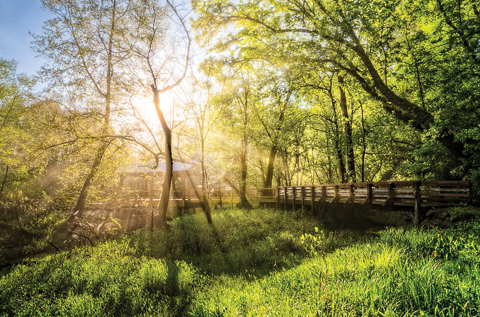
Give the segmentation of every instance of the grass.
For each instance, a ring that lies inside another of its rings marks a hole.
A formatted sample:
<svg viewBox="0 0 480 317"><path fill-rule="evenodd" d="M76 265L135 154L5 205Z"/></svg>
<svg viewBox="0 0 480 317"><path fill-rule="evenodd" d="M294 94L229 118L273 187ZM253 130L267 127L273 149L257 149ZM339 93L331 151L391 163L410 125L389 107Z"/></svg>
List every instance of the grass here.
<svg viewBox="0 0 480 317"><path fill-rule="evenodd" d="M0 316L133 316L318 316L480 316L480 249L479 245L480 219L476 216L445 230L387 229L377 238L364 238L357 232L325 232L320 221L300 213L295 214L268 210L256 210L249 212L227 210L213 215L214 226L209 226L201 214L182 217L171 222L168 230L151 232L138 231L94 247L81 248L16 267L0 279Z"/></svg>

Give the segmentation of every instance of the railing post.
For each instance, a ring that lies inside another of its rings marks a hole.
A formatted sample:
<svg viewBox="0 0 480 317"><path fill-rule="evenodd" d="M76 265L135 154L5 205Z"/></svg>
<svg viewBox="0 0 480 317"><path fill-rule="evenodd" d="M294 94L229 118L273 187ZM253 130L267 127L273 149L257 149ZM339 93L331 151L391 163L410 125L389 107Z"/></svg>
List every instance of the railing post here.
<svg viewBox="0 0 480 317"><path fill-rule="evenodd" d="M182 184L182 212L181 210L182 217L185 213L185 205L186 207L185 199L186 195L185 197L185 184Z"/></svg>
<svg viewBox="0 0 480 317"><path fill-rule="evenodd" d="M143 193L142 198L146 198L144 199L146 200L149 194L148 187L148 180L146 176L144 178L144 189Z"/></svg>
<svg viewBox="0 0 480 317"><path fill-rule="evenodd" d="M321 202L326 202L326 192L327 190L325 185L323 186L322 187L322 195L320 201Z"/></svg>
<svg viewBox="0 0 480 317"><path fill-rule="evenodd" d="M385 202L382 207L384 207L388 205L393 205L394 201L394 189L395 185L393 183L389 183L388 186L388 196Z"/></svg>
<svg viewBox="0 0 480 317"><path fill-rule="evenodd" d="M125 202L125 197L124 190L123 190L125 178L125 174L120 174L119 193L120 191L120 212L123 213L123 206Z"/></svg>
<svg viewBox="0 0 480 317"><path fill-rule="evenodd" d="M339 187L340 186L336 185L334 187L334 197L332 201L331 202L331 203L335 203L338 202L339 198L338 194L339 192Z"/></svg>
<svg viewBox="0 0 480 317"><path fill-rule="evenodd" d="M295 210L296 198L296 188L294 185L292 188L293 198L292 196L293 200L293 210Z"/></svg>
<svg viewBox="0 0 480 317"><path fill-rule="evenodd" d="M287 208L287 187L285 186L283 187L284 193L284 209L286 212Z"/></svg>
<svg viewBox="0 0 480 317"><path fill-rule="evenodd" d="M301 189L301 199L302 213L304 212L304 208L305 196L305 186L302 186Z"/></svg>
<svg viewBox="0 0 480 317"><path fill-rule="evenodd" d="M349 198L347 200L348 203L354 203L354 190L353 186L354 187L353 183L349 185Z"/></svg>
<svg viewBox="0 0 480 317"><path fill-rule="evenodd" d="M472 185L470 181L469 182L468 187L469 191L468 194L469 192L469 205L472 205L473 201L472 200Z"/></svg>
<svg viewBox="0 0 480 317"><path fill-rule="evenodd" d="M149 181L149 191L150 201L150 205L153 209L153 176L152 176Z"/></svg>
<svg viewBox="0 0 480 317"><path fill-rule="evenodd" d="M372 184L370 183L367 184L367 189L366 198L363 202L362 205L365 205L367 203L371 203L373 201L372 190Z"/></svg>
<svg viewBox="0 0 480 317"><path fill-rule="evenodd" d="M415 182L414 185L414 222L416 226L420 225L423 219L422 218L421 201L420 186L420 182Z"/></svg>
<svg viewBox="0 0 480 317"><path fill-rule="evenodd" d="M310 188L311 188L311 210L312 214L314 213L314 209L315 197L315 186L312 185Z"/></svg>
<svg viewBox="0 0 480 317"><path fill-rule="evenodd" d="M276 207L275 207L277 211L279 210L280 196L280 190L279 186L277 186L276 191Z"/></svg>
<svg viewBox="0 0 480 317"><path fill-rule="evenodd" d="M223 210L222 197L220 186L218 188L219 195L219 199L220 209Z"/></svg>

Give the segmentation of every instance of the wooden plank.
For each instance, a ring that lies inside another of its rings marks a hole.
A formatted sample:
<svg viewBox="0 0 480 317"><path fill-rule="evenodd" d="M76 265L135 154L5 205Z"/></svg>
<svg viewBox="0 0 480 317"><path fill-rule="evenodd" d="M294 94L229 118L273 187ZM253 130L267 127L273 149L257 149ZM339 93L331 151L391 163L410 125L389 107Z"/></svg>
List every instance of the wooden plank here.
<svg viewBox="0 0 480 317"><path fill-rule="evenodd" d="M470 181L423 181L422 183L421 181L421 186L440 186L438 187L447 186L452 186L465 187L469 187L470 185Z"/></svg>
<svg viewBox="0 0 480 317"><path fill-rule="evenodd" d="M422 191L421 194L422 198L431 197L466 197L468 198L472 195L466 194L446 193L426 193Z"/></svg>
<svg viewBox="0 0 480 317"><path fill-rule="evenodd" d="M448 201L453 203L458 202L469 202L470 199L468 198L451 198L433 197L421 197L421 200L428 201Z"/></svg>

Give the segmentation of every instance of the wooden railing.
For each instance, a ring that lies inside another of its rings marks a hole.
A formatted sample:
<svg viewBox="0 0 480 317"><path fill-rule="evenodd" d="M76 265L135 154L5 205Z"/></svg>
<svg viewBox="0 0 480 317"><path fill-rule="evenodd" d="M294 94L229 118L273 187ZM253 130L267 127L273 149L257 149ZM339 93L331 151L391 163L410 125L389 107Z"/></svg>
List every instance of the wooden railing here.
<svg viewBox="0 0 480 317"><path fill-rule="evenodd" d="M151 191L147 190L124 190L121 194L121 200L120 204L123 206L158 206L161 195L161 190L155 190ZM202 195L201 191L189 190L170 190L170 206L186 206L190 204L198 204L202 199ZM234 203L240 202L240 198L237 192L231 189L225 190L217 189L206 193L208 201L213 204L230 204L232 208ZM275 202L277 201L275 188L247 188L246 193L247 199L252 202Z"/></svg>
<svg viewBox="0 0 480 317"><path fill-rule="evenodd" d="M283 204L285 209L290 205L311 206L312 211L316 205L325 204L342 204L379 205L383 207L392 206L400 206L413 207L415 211L415 222L418 224L423 217L421 211L423 207L434 207L449 206L461 203L472 203L471 185L469 181L396 181L392 182L374 182L339 184L333 184L306 186L277 187L277 204Z"/></svg>
<svg viewBox="0 0 480 317"><path fill-rule="evenodd" d="M463 202L467 203L471 203L471 190L469 181L396 181L392 182L351 183L345 184L336 184L305 186L300 186L278 187L278 195L279 202L285 202L299 204L306 204L311 205L317 202L336 203L354 203L363 204L370 203L384 206L388 205L407 206L413 206L416 202L421 204L421 206L438 206L456 204Z"/></svg>
<svg viewBox="0 0 480 317"><path fill-rule="evenodd" d="M276 192L276 188L247 188L246 191L246 196L249 202L255 202L266 203L268 202L273 203L277 202ZM212 192L211 192L208 199L210 203L217 204L229 204L233 209L233 204L240 202L240 197L237 192L231 189L223 190L218 189Z"/></svg>
<svg viewBox="0 0 480 317"><path fill-rule="evenodd" d="M419 223L422 217L421 209L425 207L433 207L448 206L463 203L472 203L471 185L469 181L394 181L392 182L373 182L338 184L330 184L303 186L282 186L275 188L247 188L246 197L251 202L276 203L277 207L298 206L310 206L313 212L315 206L329 204L379 205L383 207L402 206L415 208L415 222ZM158 206L162 190L147 190L133 191L123 190L121 197L121 206ZM198 208L202 203L202 192L193 190L171 190L170 195L170 205L188 208ZM230 204L233 208L233 204L241 201L238 193L231 189L225 190L217 189L206 193L210 204Z"/></svg>

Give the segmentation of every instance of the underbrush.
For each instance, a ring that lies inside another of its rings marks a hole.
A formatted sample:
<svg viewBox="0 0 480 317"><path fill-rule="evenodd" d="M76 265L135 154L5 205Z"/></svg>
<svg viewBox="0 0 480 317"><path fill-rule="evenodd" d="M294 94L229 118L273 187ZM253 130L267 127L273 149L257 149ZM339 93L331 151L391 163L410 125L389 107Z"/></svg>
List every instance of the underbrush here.
<svg viewBox="0 0 480 317"><path fill-rule="evenodd" d="M325 232L316 220L306 215L265 210L247 212L227 210L213 215L214 226L208 225L203 215L186 216L173 221L167 230L151 232L140 231L94 247L79 248L24 265L16 266L11 273L0 278L0 316L42 316L58 315L81 316L127 316L140 315L159 316L255 316L259 315L280 316L476 316L480 314L480 250L478 246L480 222L477 216L446 230L388 229L377 239L360 238L357 233Z"/></svg>
<svg viewBox="0 0 480 317"><path fill-rule="evenodd" d="M177 260L183 260L193 264L207 274L240 274L259 277L275 269L288 268L298 264L302 259L308 255L302 243L298 238L305 233L313 233L315 226L321 226L319 220L306 214L280 211L274 211L270 209L259 209L247 212L240 210L227 210L213 215L213 224L209 225L202 214L193 215L179 218L169 223L169 229L150 232L141 230L129 235L130 246L136 250L136 255L157 258L171 258ZM353 232L337 233L338 238L330 243L332 248L343 246L361 237Z"/></svg>

